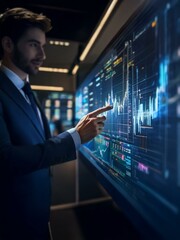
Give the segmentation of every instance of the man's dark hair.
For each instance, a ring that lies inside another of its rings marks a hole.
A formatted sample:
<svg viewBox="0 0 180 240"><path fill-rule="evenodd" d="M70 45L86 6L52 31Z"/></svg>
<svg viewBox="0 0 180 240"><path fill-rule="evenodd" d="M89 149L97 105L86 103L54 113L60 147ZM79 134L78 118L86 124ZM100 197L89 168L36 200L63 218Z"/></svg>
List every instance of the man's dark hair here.
<svg viewBox="0 0 180 240"><path fill-rule="evenodd" d="M3 51L1 41L4 36L9 36L16 45L17 42L20 38L28 29L32 27L36 27L40 29L45 33L51 30L52 26L51 25L51 20L44 15L42 14L38 14L24 8L11 8L13 9L8 9L5 13L1 14L0 15L0 59L1 59L3 55Z"/></svg>

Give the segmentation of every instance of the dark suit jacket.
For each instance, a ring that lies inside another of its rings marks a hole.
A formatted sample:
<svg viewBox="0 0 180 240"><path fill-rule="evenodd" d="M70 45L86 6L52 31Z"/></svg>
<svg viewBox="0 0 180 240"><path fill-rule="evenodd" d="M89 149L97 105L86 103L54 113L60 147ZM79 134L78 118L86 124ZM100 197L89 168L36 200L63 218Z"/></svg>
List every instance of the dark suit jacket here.
<svg viewBox="0 0 180 240"><path fill-rule="evenodd" d="M10 80L0 71L0 239L9 239L37 240L46 239L47 224L49 220L50 200L50 181L49 166L55 164L75 159L76 157L76 152L73 140L69 133L66 132L61 134L61 138L49 138L50 136L48 124L43 112L41 112L44 125L44 132L41 127L30 107L26 101Z"/></svg>

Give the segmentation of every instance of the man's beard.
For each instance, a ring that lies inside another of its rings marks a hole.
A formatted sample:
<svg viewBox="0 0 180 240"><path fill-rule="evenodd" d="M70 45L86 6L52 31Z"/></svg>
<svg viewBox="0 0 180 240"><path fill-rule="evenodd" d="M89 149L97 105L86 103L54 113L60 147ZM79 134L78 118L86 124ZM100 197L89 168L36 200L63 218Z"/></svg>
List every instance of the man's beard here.
<svg viewBox="0 0 180 240"><path fill-rule="evenodd" d="M15 47L14 50L14 52L12 56L12 61L16 67L17 67L24 72L30 75L34 75L38 73L38 68L32 67L31 68L30 61L29 62L25 56L24 56L22 52L21 53L17 47Z"/></svg>

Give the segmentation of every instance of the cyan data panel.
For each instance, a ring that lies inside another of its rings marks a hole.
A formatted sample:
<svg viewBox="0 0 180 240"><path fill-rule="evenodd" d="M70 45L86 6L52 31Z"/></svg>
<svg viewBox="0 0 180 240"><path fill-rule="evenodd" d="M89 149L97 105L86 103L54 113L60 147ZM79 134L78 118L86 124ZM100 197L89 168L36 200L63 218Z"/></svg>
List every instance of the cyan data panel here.
<svg viewBox="0 0 180 240"><path fill-rule="evenodd" d="M96 170L99 179L116 200L118 203L122 197L128 205L123 208L127 213L130 205L137 214L130 214L132 221L136 221L137 215L141 216L144 221L164 239L180 239L180 139L180 0L163 0L151 1L140 9L126 24L107 47L76 92L76 121L85 114L99 107L110 104L115 108L105 114L107 118L103 132L93 140L81 148L80 152Z"/></svg>

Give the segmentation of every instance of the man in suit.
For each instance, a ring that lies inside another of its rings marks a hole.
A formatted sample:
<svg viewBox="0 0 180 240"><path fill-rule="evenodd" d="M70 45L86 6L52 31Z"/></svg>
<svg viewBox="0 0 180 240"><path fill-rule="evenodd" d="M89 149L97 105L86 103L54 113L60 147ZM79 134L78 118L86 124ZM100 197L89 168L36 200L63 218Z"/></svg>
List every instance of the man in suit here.
<svg viewBox="0 0 180 240"><path fill-rule="evenodd" d="M44 240L48 239L48 226L50 206L50 180L49 167L52 165L76 159L76 151L81 144L90 140L99 134L104 125L105 117L97 115L112 109L112 106L106 106L88 114L73 128L55 137L51 137L48 124L45 116L43 112L32 97L25 90L24 86L28 86L28 79L29 75L37 73L45 58L44 46L46 42L45 34L51 29L51 21L42 14L37 14L22 8L13 8L0 15L0 55L1 59L0 76L0 193L0 240L10 240L15 239L22 240Z"/></svg>

